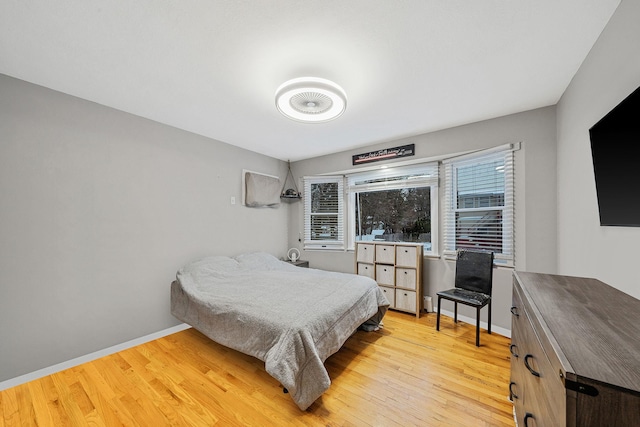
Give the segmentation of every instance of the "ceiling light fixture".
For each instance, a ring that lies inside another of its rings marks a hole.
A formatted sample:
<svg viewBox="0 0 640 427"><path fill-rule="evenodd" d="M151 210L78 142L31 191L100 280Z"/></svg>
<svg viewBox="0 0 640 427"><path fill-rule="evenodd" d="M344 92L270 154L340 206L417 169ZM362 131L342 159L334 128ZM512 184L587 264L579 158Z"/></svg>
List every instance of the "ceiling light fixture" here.
<svg viewBox="0 0 640 427"><path fill-rule="evenodd" d="M340 86L326 79L311 77L303 77L290 80L282 84L276 91L276 106L281 113L291 119L298 121L312 123L320 123L329 121L338 117L345 111L347 100L346 94Z"/></svg>

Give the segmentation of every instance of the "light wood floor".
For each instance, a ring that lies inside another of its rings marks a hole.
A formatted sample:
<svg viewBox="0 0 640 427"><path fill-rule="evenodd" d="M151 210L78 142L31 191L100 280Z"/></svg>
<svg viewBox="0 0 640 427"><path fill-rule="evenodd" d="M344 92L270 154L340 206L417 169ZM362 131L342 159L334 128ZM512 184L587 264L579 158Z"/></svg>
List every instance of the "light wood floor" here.
<svg viewBox="0 0 640 427"><path fill-rule="evenodd" d="M166 425L189 426L497 426L513 427L512 406L508 401L509 365L508 338L482 331L480 349L474 346L475 330L473 325L461 323L454 325L451 318L442 316L441 332L435 332L435 314L426 314L419 319L404 313L388 312L383 330L370 333L359 331L348 340L340 351L325 362L333 383L329 390L306 411L300 411L276 381L266 373L262 362L214 343L192 328L7 390L0 392L0 426L162 426Z"/></svg>

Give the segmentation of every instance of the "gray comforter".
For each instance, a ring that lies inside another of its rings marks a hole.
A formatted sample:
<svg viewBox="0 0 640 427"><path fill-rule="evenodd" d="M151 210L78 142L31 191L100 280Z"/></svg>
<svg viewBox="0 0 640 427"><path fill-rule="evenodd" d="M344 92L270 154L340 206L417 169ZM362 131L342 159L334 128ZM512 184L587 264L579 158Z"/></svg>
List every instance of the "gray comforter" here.
<svg viewBox="0 0 640 427"><path fill-rule="evenodd" d="M331 384L323 362L339 349L350 335L360 326L369 330L377 328L388 307L388 302L374 280L362 276L296 267L265 253L252 253L233 257L212 256L189 264L178 270L176 281L171 284L171 311L173 315L219 343L264 361L266 371L287 389L297 405L303 410L309 407Z"/></svg>

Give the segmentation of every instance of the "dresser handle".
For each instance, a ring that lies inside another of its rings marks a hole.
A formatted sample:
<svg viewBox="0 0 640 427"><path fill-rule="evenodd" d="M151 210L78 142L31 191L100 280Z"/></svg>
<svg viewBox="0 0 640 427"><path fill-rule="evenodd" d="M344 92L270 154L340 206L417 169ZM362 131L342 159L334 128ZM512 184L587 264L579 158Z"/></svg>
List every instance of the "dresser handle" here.
<svg viewBox="0 0 640 427"><path fill-rule="evenodd" d="M530 372L533 375L537 377L540 377L540 374L531 367L528 362L528 359L534 357L532 356L534 355L528 354L524 357L524 363L526 367Z"/></svg>
<svg viewBox="0 0 640 427"><path fill-rule="evenodd" d="M512 306L510 310L511 313L517 317L519 317L519 314L517 312L517 307L513 306Z"/></svg>
<svg viewBox="0 0 640 427"><path fill-rule="evenodd" d="M516 349L517 349L517 345L513 344L511 344L509 348L511 355L517 358L520 356L513 350Z"/></svg>
<svg viewBox="0 0 640 427"><path fill-rule="evenodd" d="M534 419L535 421L535 417L530 413L526 413L524 419L524 427L528 427L528 420L530 419Z"/></svg>
<svg viewBox="0 0 640 427"><path fill-rule="evenodd" d="M510 382L509 387L510 396L510 400L513 401L514 397L516 399L518 399L518 395L513 391L512 386L516 385L516 383L514 382Z"/></svg>

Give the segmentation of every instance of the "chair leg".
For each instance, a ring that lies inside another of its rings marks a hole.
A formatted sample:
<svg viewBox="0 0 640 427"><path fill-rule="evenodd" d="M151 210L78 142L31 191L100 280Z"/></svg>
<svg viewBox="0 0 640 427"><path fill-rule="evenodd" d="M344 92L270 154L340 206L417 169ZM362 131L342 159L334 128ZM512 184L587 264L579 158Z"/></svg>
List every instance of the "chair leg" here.
<svg viewBox="0 0 640 427"><path fill-rule="evenodd" d="M477 308L476 323L476 346L479 347L479 343L480 325L480 307Z"/></svg>
<svg viewBox="0 0 640 427"><path fill-rule="evenodd" d="M488 333L491 334L491 316L492 310L491 305L491 301L490 299L488 306L488 311L489 309L488 316Z"/></svg>
<svg viewBox="0 0 640 427"><path fill-rule="evenodd" d="M441 309L440 311L441 305L441 298L442 297L438 296L437 311L437 321L436 330L439 331L440 323L440 315Z"/></svg>
<svg viewBox="0 0 640 427"><path fill-rule="evenodd" d="M454 302L454 323L457 323L457 317L458 311L457 306L457 302Z"/></svg>

